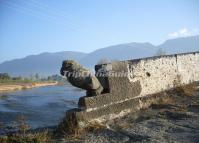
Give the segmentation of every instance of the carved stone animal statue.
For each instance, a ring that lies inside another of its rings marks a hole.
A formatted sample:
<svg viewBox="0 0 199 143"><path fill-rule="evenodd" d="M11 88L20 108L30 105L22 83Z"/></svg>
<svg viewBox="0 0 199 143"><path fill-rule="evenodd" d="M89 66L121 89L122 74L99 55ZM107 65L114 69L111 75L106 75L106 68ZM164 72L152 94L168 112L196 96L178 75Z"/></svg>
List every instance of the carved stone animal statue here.
<svg viewBox="0 0 199 143"><path fill-rule="evenodd" d="M72 85L82 89L85 89L87 92L87 96L95 96L101 94L101 93L103 90L103 88L99 81L94 74L93 76L92 73L87 69L82 66L78 63L73 60L65 60L64 62L63 60L62 66L60 71L61 75L67 77L68 80Z"/></svg>

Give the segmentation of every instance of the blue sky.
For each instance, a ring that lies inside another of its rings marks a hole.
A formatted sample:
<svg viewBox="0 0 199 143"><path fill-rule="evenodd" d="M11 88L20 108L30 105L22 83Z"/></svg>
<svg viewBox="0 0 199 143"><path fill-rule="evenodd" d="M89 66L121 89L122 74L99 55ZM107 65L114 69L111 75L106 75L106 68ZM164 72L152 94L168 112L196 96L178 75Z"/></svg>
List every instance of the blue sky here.
<svg viewBox="0 0 199 143"><path fill-rule="evenodd" d="M0 62L7 60L24 57L28 55L37 54L43 52L74 51L89 52L111 45L130 42L149 42L155 45L157 45L170 38L175 38L183 36L199 35L199 0L0 0Z"/></svg>

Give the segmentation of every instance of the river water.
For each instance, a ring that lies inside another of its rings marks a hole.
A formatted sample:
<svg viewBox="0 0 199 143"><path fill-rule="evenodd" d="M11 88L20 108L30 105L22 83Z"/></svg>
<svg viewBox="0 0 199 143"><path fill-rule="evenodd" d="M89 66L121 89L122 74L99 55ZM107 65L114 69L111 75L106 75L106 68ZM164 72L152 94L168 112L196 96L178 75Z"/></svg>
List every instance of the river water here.
<svg viewBox="0 0 199 143"><path fill-rule="evenodd" d="M30 126L34 129L34 128L38 128L50 126L54 126L58 124L64 116L66 111L72 108L77 107L78 98L85 95L85 91L76 88L68 84L66 85L62 85L50 86L35 88L27 90L24 90L6 93L0 93L0 123L4 126L10 126L15 121L16 121L19 116L23 115Z"/></svg>

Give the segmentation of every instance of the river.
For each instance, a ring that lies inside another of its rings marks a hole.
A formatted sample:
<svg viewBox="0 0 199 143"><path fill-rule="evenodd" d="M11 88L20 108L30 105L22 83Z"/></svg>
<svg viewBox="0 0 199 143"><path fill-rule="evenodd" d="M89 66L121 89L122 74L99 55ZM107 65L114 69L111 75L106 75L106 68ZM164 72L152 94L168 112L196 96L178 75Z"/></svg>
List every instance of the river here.
<svg viewBox="0 0 199 143"><path fill-rule="evenodd" d="M68 84L66 85L61 85L41 87L18 91L6 93L0 93L0 123L4 126L10 126L15 121L16 121L19 116L23 115L26 119L26 120L31 127L32 128L40 128L50 126L54 126L58 124L64 116L66 111L72 108L77 107L77 105L79 97L83 96L85 95L85 91L76 88Z"/></svg>

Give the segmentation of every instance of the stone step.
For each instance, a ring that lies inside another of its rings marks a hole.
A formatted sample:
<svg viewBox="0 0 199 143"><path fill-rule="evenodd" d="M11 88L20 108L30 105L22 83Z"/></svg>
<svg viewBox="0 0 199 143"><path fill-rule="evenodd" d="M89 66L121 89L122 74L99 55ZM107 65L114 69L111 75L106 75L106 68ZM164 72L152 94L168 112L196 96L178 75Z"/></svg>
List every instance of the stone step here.
<svg viewBox="0 0 199 143"><path fill-rule="evenodd" d="M97 108L109 105L115 103L124 102L122 101L128 100L134 98L140 94L141 90L141 88L138 82L136 83L135 81L134 86L131 86L127 92L128 92L128 94L124 93L110 93L102 94L97 96L89 97L85 96L80 98L78 104L79 108L84 109L90 109Z"/></svg>
<svg viewBox="0 0 199 143"><path fill-rule="evenodd" d="M134 99L130 99L120 103L117 103L105 106L106 107L96 108L95 110L91 110L89 111L77 109L75 111L74 109L72 110L67 111L66 114L67 119L71 119L77 123L79 127L83 127L87 125L88 123L93 121L95 120L99 122L101 122L116 118L122 116L129 113L129 112L133 112L137 111L142 108L146 108L150 106L152 103L157 102L158 99L163 98L164 98L164 94L163 96L155 95L150 96L142 97Z"/></svg>

